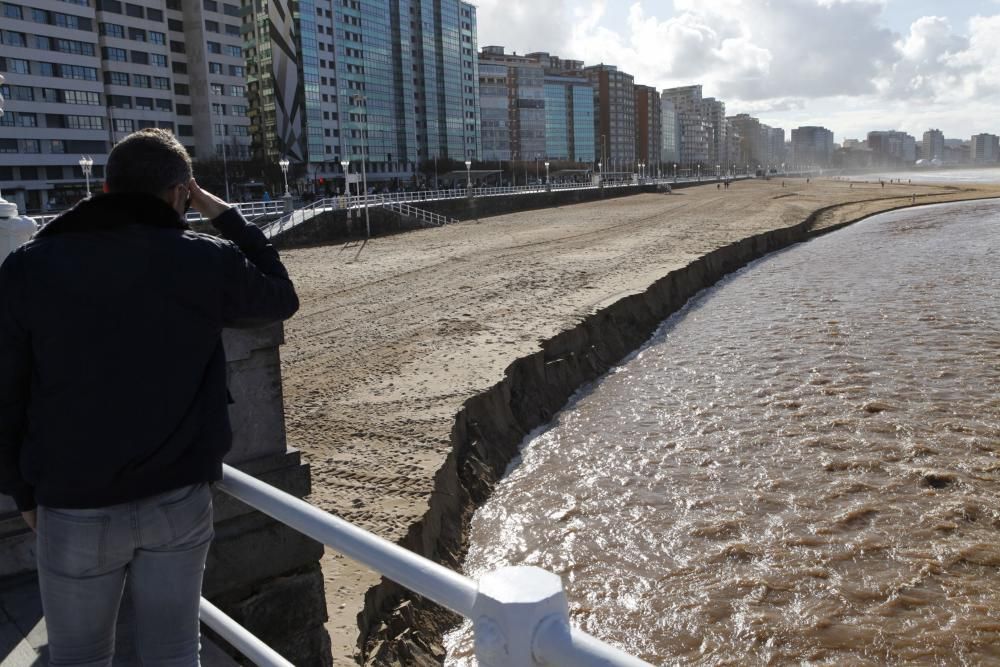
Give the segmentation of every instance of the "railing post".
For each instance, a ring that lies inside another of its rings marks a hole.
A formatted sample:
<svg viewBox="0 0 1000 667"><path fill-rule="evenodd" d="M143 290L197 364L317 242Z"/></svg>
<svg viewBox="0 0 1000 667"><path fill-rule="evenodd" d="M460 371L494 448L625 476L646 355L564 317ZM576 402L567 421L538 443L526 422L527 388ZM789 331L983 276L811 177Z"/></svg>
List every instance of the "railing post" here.
<svg viewBox="0 0 1000 667"><path fill-rule="evenodd" d="M537 664L532 650L536 632L546 619L561 620L568 627L568 604L560 578L556 575L536 567L506 567L483 576L480 580L472 615L475 643L475 653L481 667L494 667L527 666Z"/></svg>

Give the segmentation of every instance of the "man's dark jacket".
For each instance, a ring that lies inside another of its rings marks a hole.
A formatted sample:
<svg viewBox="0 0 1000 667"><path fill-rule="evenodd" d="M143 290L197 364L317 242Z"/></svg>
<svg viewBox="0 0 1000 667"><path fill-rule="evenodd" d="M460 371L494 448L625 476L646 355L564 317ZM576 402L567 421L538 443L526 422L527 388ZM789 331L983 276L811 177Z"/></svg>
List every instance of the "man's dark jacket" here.
<svg viewBox="0 0 1000 667"><path fill-rule="evenodd" d="M259 229L247 223L234 208L212 221L224 239L193 232L170 206L153 196L138 194L107 194L88 199L46 225L31 241L10 255L0 268L0 492L13 496L22 512L38 504L60 508L94 508L130 501L193 483L219 480L222 460L232 441L227 409L226 364L221 338L222 327L256 326L289 318L299 307L294 288L276 252Z"/></svg>

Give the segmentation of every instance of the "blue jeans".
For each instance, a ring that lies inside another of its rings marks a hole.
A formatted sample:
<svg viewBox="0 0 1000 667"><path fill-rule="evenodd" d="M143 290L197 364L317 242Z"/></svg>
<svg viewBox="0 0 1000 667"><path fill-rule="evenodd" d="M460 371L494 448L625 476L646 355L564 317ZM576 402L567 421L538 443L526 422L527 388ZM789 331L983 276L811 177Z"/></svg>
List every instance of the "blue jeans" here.
<svg viewBox="0 0 1000 667"><path fill-rule="evenodd" d="M129 588L134 613L136 652L142 665L189 667L199 665L200 631L198 614L203 572L209 545L214 535L211 492L207 484L199 484L119 505L96 509L72 510L39 507L37 555L40 590L48 634L50 665L110 665L114 654L116 621L125 585Z"/></svg>

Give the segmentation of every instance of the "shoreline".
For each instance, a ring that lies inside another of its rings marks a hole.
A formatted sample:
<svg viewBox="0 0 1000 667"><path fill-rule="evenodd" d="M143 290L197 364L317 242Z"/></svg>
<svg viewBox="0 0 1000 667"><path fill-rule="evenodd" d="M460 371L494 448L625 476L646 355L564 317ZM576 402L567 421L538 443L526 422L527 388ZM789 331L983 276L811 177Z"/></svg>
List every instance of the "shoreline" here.
<svg viewBox="0 0 1000 667"><path fill-rule="evenodd" d="M552 259L548 255L607 256L606 243L617 243L621 252L637 254L634 266L600 286L578 285L576 291L596 291L581 303L573 298L545 313L549 334L533 339L523 335L533 322L500 319L499 331L491 331L495 318L456 317L476 305L492 308L495 302L482 296L457 298L495 277L490 270L448 290L417 329L429 336L423 358L408 358L414 350L399 350L387 360L364 344L356 347L359 356L336 355L298 379L287 373L290 442L304 451L314 470L313 502L452 567L460 567L468 521L502 475L526 433L550 420L579 386L600 376L646 340L664 318L681 307L693 294L750 261L784 247L884 211L910 206L910 195L917 191L919 204L1000 196L1000 188L908 185L869 191L834 182L811 186L787 178L792 187L778 186L778 181L743 184L743 200L701 185L689 202L664 201L661 195L638 195L628 200L577 205L561 209L571 226L539 239L516 239L516 229L506 230L507 242L481 238L486 226L527 225L531 232L547 222L524 222L542 211L502 216L462 231L435 230L389 251L403 258L436 247L453 256L416 267L385 262L379 267L354 267L344 272L355 284L336 292L336 301L363 307L365 286L416 283L416 293L440 280L433 274L465 253L478 254L476 241L489 241L501 267L514 249L542 246L533 259ZM453 621L451 615L406 598L393 584L380 584L341 557L329 555L324 562L335 664L350 664L350 618L359 610L368 656L377 664L408 663L421 654L433 660L440 658L440 633ZM314 417L326 407L347 407L359 397L374 406L389 392L391 406L407 418L371 419L365 413L324 415L340 436L325 443L310 442L297 401L310 396ZM345 341L363 325L342 322L317 287L315 302L307 304L317 331L305 331L307 340L326 336ZM317 263L328 264L351 249L344 246L287 251L294 278L323 274ZM326 374L349 364L365 374L347 387L351 399L325 402L317 389ZM401 438L407 435L433 439L432 454L418 458L410 473L387 476L393 460L413 452ZM473 358L443 355L461 368L451 369L448 364L427 376L449 341L434 341L444 324L455 329ZM719 224L724 233L698 235L699 223L715 220L716 204L752 219ZM299 371L310 356L296 347L296 327L290 327L286 371ZM516 294L545 298L546 283L537 280L530 261L514 274L535 277ZM403 309L390 313L382 327L403 329L402 338L413 337L403 294ZM667 227L677 209L690 209L698 202L701 208L675 238ZM334 451L353 437L366 440L379 451L367 456ZM641 209L626 223L607 222L606 214L631 206ZM672 252L666 261L645 245L647 235ZM477 378L456 391L451 376L469 375L470 364ZM517 340L484 340L483 328L491 335L521 333ZM375 341L400 343L386 328L376 330ZM372 361L397 361L388 386L377 378L393 366ZM369 247L400 245L400 237L374 240ZM612 233L631 222L636 239ZM557 279L573 268L555 260ZM580 219L594 213L585 231L580 229ZM654 257L662 266L652 269L646 265ZM356 512L375 503L377 512ZM359 609L358 593L365 595L364 610ZM510 241L535 240L526 245Z"/></svg>

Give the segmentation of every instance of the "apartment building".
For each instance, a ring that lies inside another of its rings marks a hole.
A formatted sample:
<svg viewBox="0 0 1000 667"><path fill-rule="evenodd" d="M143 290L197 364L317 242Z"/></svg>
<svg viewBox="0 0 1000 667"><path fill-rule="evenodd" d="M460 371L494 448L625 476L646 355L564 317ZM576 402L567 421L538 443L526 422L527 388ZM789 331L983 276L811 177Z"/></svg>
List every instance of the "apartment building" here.
<svg viewBox="0 0 1000 667"><path fill-rule="evenodd" d="M791 145L792 153L791 162L799 168L813 166L826 167L832 163L834 148L834 134L826 128L817 126L802 126L791 131Z"/></svg>
<svg viewBox="0 0 1000 667"><path fill-rule="evenodd" d="M2 92L7 99L7 112L0 120L0 190L24 210L35 212L64 209L86 195L86 180L79 162L84 155L93 159L92 187L98 187L110 147L129 132L146 127L171 128L196 160L218 155L246 157L250 143L239 4L209 0L160 0L128 2L117 0L21 0L0 3L0 71L7 77Z"/></svg>
<svg viewBox="0 0 1000 667"><path fill-rule="evenodd" d="M660 96L656 88L637 84L634 88L635 94L636 131L636 160L647 166L642 171L649 176L654 176L658 174L661 160L662 126L662 112Z"/></svg>
<svg viewBox="0 0 1000 667"><path fill-rule="evenodd" d="M597 141L598 161L603 163L602 168L603 172L630 172L635 168L636 158L636 117L634 83L634 76L618 70L616 66L600 64L583 68L583 71L593 84L595 112L595 140Z"/></svg>
<svg viewBox="0 0 1000 667"><path fill-rule="evenodd" d="M904 132L896 131L872 131L867 134L867 144L872 153L875 166L888 166L913 165L916 159L916 141L914 137Z"/></svg>
<svg viewBox="0 0 1000 667"><path fill-rule="evenodd" d="M528 56L506 53L503 46L485 46L479 55L480 71L480 106L484 114L488 113L491 128L488 152L484 147L483 159L526 161L545 158L547 152L546 137L546 95L544 66L536 59Z"/></svg>
<svg viewBox="0 0 1000 667"><path fill-rule="evenodd" d="M928 160L934 160L943 161L945 156L945 138L942 131L938 129L930 129L923 133L921 157Z"/></svg>
<svg viewBox="0 0 1000 667"><path fill-rule="evenodd" d="M662 90L661 99L670 103L676 116L676 124L679 130L679 139L677 143L679 155L678 163L681 169L692 170L700 167L704 169L711 163L714 168L715 161L711 149L714 142L711 123L706 117L704 99L702 95L702 85L693 85Z"/></svg>

